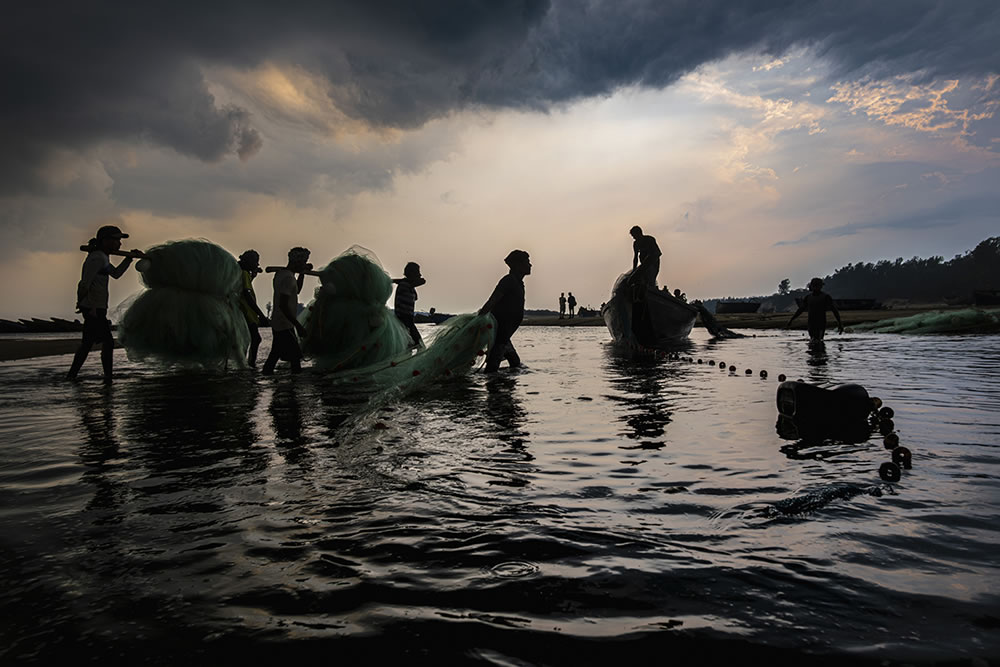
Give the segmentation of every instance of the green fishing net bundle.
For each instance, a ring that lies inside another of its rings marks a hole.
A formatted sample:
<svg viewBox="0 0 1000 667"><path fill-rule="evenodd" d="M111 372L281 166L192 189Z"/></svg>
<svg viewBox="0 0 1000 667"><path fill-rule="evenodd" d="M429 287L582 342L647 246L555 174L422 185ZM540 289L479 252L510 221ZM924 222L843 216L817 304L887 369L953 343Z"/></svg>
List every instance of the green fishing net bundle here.
<svg viewBox="0 0 1000 667"><path fill-rule="evenodd" d="M995 333L1000 331L1000 310L988 310L971 308L953 311L934 311L916 314L912 316L859 324L850 326L851 332L897 333L916 334L945 333Z"/></svg>
<svg viewBox="0 0 1000 667"><path fill-rule="evenodd" d="M165 243L146 250L147 259L140 259L136 266L147 289L120 307L118 338L132 360L154 359L165 363L207 367L245 367L245 353L250 341L247 325L239 305L239 294L242 287L241 270L235 258L221 247L206 240L191 239Z"/></svg>
<svg viewBox="0 0 1000 667"><path fill-rule="evenodd" d="M315 368L335 371L364 367L396 356L408 350L411 344L408 332L395 315L385 304L392 292L392 281L372 253L356 245L333 260L320 270L320 285L315 292L315 298L298 318L306 328L306 334L302 342L304 352L313 359Z"/></svg>
<svg viewBox="0 0 1000 667"><path fill-rule="evenodd" d="M429 345L414 352L406 350L394 356L361 368L342 370L330 376L329 380L332 387L354 387L377 391L389 391L395 394L404 394L427 385L441 382L469 371L484 359L494 339L496 323L492 315L461 314L450 318L435 328L436 332Z"/></svg>

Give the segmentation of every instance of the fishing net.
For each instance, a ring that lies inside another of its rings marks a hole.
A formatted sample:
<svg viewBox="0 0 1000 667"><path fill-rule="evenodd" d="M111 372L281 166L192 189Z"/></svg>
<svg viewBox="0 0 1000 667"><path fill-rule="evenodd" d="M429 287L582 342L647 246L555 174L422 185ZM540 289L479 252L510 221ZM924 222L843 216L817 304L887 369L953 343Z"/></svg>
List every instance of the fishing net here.
<svg viewBox="0 0 1000 667"><path fill-rule="evenodd" d="M496 323L492 315L463 314L451 318L436 327L436 334L429 346L412 351L409 333L386 304L393 290L392 280L370 251L355 245L320 269L320 285L315 291L315 297L299 318L306 330L302 348L313 360L314 367L329 372L330 386L377 392L405 393L418 387L464 373L482 359L492 343Z"/></svg>
<svg viewBox="0 0 1000 667"><path fill-rule="evenodd" d="M118 338L132 360L156 360L164 363L208 367L245 366L245 353L250 341L248 328L239 305L241 270L235 258L221 247L208 241L191 239L161 244L146 251L147 259L138 260L136 267L148 289L119 306Z"/></svg>
<svg viewBox="0 0 1000 667"><path fill-rule="evenodd" d="M392 311L385 305L392 292L392 281L372 253L355 245L320 269L320 286L315 289L315 297L299 317L307 333L302 341L304 353L313 358L315 368L335 371L364 367L395 356L409 349L411 342L408 332Z"/></svg>
<svg viewBox="0 0 1000 667"><path fill-rule="evenodd" d="M854 325L849 329L854 332L924 334L937 333L991 333L1000 332L1000 310L964 309L955 311L933 311L906 317Z"/></svg>
<svg viewBox="0 0 1000 667"><path fill-rule="evenodd" d="M462 314L450 318L436 327L437 333L427 347L411 353L408 349L371 365L338 372L330 376L331 387L355 386L375 391L386 390L402 394L464 374L484 358L493 341L496 325L493 315Z"/></svg>

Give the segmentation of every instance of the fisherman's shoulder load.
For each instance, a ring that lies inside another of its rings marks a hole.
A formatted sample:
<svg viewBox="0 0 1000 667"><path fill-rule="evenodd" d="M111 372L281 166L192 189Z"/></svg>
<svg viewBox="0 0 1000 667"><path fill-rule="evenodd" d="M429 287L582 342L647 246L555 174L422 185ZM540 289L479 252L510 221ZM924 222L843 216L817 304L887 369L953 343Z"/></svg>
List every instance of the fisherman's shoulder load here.
<svg viewBox="0 0 1000 667"><path fill-rule="evenodd" d="M245 367L244 352L249 344L249 331L239 305L239 294L242 284L241 270L235 258L223 248L206 240L191 239L161 244L148 250L141 271L142 282L149 288L124 305L119 324L119 339L131 359L153 359L164 363L206 367Z"/></svg>

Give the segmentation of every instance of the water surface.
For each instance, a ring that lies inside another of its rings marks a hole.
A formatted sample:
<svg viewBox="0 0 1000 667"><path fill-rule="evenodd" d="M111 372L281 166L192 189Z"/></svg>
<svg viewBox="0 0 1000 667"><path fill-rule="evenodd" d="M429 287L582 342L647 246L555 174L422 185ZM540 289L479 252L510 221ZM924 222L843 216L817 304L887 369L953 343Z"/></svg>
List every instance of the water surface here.
<svg viewBox="0 0 1000 667"><path fill-rule="evenodd" d="M835 336L811 353L800 334L768 331L746 339L710 342L700 328L683 354L706 363L630 357L611 346L605 329L524 327L514 338L527 369L450 381L421 395L385 400L374 406L330 390L319 375L184 374L132 364L117 352L118 381L105 389L94 353L76 386L61 382L69 356L0 364L0 601L0 661L47 661L60 657L177 662L324 654L368 663L395 656L432 661L506 664L592 662L642 655L792 662L855 659L921 662L1000 658L1000 568L996 557L1000 519L1000 337ZM858 382L894 409L896 430L915 460L897 484L884 483L876 471L889 457L878 434L863 443L785 441L775 430L777 374L813 382ZM708 365L709 359L738 366L735 374Z"/></svg>

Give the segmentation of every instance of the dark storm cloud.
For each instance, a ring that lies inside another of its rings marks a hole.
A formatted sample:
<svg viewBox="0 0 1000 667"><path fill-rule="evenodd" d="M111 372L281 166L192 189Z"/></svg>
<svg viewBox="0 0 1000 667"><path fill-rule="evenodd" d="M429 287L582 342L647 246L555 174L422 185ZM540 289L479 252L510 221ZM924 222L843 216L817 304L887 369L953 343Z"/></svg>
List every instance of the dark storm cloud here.
<svg viewBox="0 0 1000 667"><path fill-rule="evenodd" d="M1000 31L1000 3L991 0L948 3L926 0L870 3L866 0L738 2L728 0L567 2L540 0L371 0L367 2L173 2L24 2L6 10L0 33L0 80L4 93L0 109L0 193L21 191L40 184L39 170L57 149L83 150L108 139L152 143L209 164L233 154L248 160L262 145L249 110L221 105L211 95L202 73L205 66L250 68L265 62L298 65L330 80L333 100L345 115L377 126L411 128L455 110L470 107L543 109L584 97L607 94L624 85L663 87L699 65L747 49L778 55L793 46L809 46L828 59L835 76L921 72L924 76L978 74L999 70L994 42Z"/></svg>

